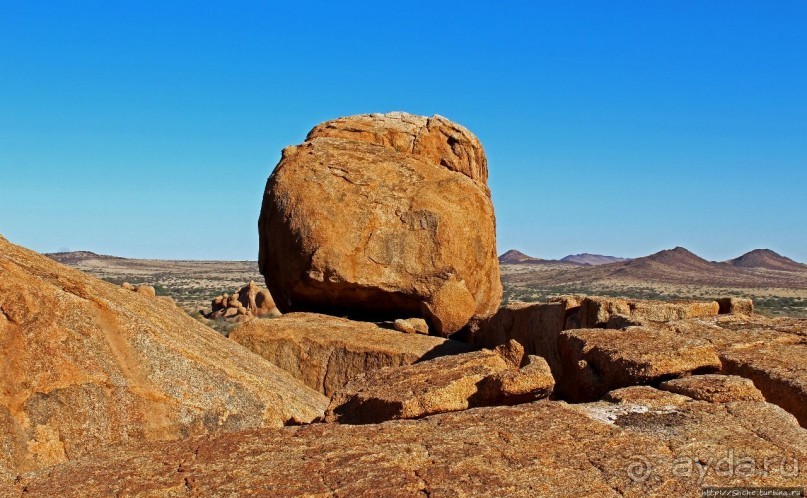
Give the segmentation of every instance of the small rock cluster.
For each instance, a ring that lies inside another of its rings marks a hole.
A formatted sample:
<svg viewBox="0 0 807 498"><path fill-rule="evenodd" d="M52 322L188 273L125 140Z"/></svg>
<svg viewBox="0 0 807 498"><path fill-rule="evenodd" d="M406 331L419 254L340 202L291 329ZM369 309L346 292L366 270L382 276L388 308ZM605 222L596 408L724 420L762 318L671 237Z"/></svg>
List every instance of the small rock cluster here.
<svg viewBox="0 0 807 498"><path fill-rule="evenodd" d="M232 294L225 293L213 299L211 303L212 311L204 316L209 319L230 318L237 322L243 322L256 317L270 316L275 317L281 315L269 291L258 286L254 281L250 281L247 285Z"/></svg>

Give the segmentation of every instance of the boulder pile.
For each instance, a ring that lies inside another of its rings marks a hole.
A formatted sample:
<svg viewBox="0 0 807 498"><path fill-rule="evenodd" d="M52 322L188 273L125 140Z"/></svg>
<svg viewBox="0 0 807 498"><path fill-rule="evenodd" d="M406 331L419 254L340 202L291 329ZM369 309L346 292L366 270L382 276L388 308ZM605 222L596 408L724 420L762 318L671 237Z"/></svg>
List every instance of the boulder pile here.
<svg viewBox="0 0 807 498"><path fill-rule="evenodd" d="M268 316L274 317L282 315L276 306L271 294L267 289L260 288L254 281L250 281L246 286L231 294L223 294L214 298L211 303L211 312L204 316L209 319L230 318L238 322L246 321L252 318Z"/></svg>

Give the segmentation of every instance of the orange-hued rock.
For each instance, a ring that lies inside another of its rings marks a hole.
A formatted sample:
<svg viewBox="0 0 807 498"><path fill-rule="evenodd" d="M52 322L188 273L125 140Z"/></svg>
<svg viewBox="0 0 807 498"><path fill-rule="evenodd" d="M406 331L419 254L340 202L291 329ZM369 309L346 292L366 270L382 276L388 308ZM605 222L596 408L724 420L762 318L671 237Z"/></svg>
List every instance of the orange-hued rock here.
<svg viewBox="0 0 807 498"><path fill-rule="evenodd" d="M627 326L644 324L650 322L666 322L693 318L712 317L718 315L720 308L716 301L667 302L644 300L632 300L617 298L589 296L579 300L579 309L574 309L572 300L563 300L567 305L567 309L572 311L567 319L565 329L606 327L611 328L623 328Z"/></svg>
<svg viewBox="0 0 807 498"><path fill-rule="evenodd" d="M714 346L703 340L685 338L665 330L643 327L631 327L624 330L590 329L579 329L562 332L559 339L559 352L564 368L564 377L559 380L559 392L570 399L580 401L597 399L610 390L635 385L647 384L696 372L706 373L719 371L721 364Z"/></svg>
<svg viewBox="0 0 807 498"><path fill-rule="evenodd" d="M259 224L260 246L259 265L280 311L316 311L357 318L392 320L404 317L425 317L432 332L445 337L463 328L470 320L491 316L497 310L502 294L496 250L494 210L486 183L487 169L482 148L469 131L440 117L425 118L399 113L345 117L316 126L302 145L285 148L282 158L267 182Z"/></svg>
<svg viewBox="0 0 807 498"><path fill-rule="evenodd" d="M390 496L559 497L576 496L641 498L651 496L700 497L702 486L805 486L804 462L807 458L807 432L796 424L792 416L765 402L706 403L667 393L658 394L674 401L661 406L649 387L644 400L637 392L626 402L571 405L550 400L515 406L477 408L414 420L398 420L375 425L318 424L199 437L177 442L141 444L134 448L112 448L81 460L26 474L8 485L9 495L44 496L76 497L81 496Z"/></svg>
<svg viewBox="0 0 807 498"><path fill-rule="evenodd" d="M0 239L0 359L0 465L19 470L33 469L76 458L105 445L140 440L174 439L209 432L282 425L290 421L307 422L320 416L328 401L277 367L205 327L171 304L107 283Z"/></svg>
<svg viewBox="0 0 807 498"><path fill-rule="evenodd" d="M446 356L401 367L387 367L360 375L334 394L326 414L326 421L353 424L379 423L385 420L415 418L441 413L464 410L471 407L523 403L549 396L554 386L554 380L547 364L542 358L531 356L527 365L520 369L510 363L498 353L488 350L483 350L462 354Z"/></svg>
<svg viewBox="0 0 807 498"><path fill-rule="evenodd" d="M694 399L718 403L724 403L736 401L762 401L766 400L750 379L731 375L722 375L708 374L706 375L695 375L666 381L660 384L660 389L687 396Z"/></svg>
<svg viewBox="0 0 807 498"><path fill-rule="evenodd" d="M562 367L558 352L558 337L564 329L567 307L565 303L553 302L548 304L542 303L511 303L499 309L495 315L474 325L469 332L467 341L479 347L494 348L514 340L522 346L526 355L537 355L546 359L556 378L562 377Z"/></svg>
<svg viewBox="0 0 807 498"><path fill-rule="evenodd" d="M753 300L745 298L738 298L729 297L718 299L719 309L720 314L732 314L753 315L754 307Z"/></svg>
<svg viewBox="0 0 807 498"><path fill-rule="evenodd" d="M393 323L393 328L398 331L411 334L416 333L427 335L429 334L428 324L425 320L418 318L410 318L406 319L396 319Z"/></svg>
<svg viewBox="0 0 807 498"><path fill-rule="evenodd" d="M340 118L320 124L309 132L307 140L322 137L342 138L375 144L390 148L407 155L415 156L430 164L435 164L460 173L478 182L481 186L486 188L488 173L486 156L481 144L475 136L465 128L441 116L424 117L398 112L398 113L358 115Z"/></svg>
<svg viewBox="0 0 807 498"><path fill-rule="evenodd" d="M720 353L724 372L745 377L752 380L769 402L777 404L795 416L803 426L807 428L807 341L796 344L772 343L742 347L728 348Z"/></svg>
<svg viewBox="0 0 807 498"><path fill-rule="evenodd" d="M134 288L134 292L149 297L156 297L156 292L154 286L144 285L139 285Z"/></svg>
<svg viewBox="0 0 807 498"><path fill-rule="evenodd" d="M255 316L263 316L278 313L275 303L270 293L267 289L260 288L254 281L250 281L247 285L240 289L237 293L237 299L241 305L249 311Z"/></svg>
<svg viewBox="0 0 807 498"><path fill-rule="evenodd" d="M310 387L329 396L335 391L360 374L384 367L405 365L443 355L467 352L472 349L464 343L420 334L408 334L382 328L373 323L352 321L347 319L311 313L288 313L281 317L268 320L254 320L233 330L230 334L230 339L240 344L285 370Z"/></svg>
<svg viewBox="0 0 807 498"><path fill-rule="evenodd" d="M204 315L207 319L230 318L238 322L250 320L254 317L273 316L281 316L280 312L276 306L269 291L258 286L254 281L250 281L247 285L230 295L226 293L211 299L211 312Z"/></svg>

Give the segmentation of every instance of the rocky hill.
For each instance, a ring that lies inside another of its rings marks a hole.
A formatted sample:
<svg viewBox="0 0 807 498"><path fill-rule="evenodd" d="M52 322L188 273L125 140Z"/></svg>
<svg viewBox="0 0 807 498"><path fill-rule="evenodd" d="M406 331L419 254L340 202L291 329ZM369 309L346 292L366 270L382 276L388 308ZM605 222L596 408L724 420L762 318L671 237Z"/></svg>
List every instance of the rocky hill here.
<svg viewBox="0 0 807 498"><path fill-rule="evenodd" d="M749 252L737 258L727 261L729 265L739 268L750 268L765 269L777 271L794 272L800 272L807 271L807 265L802 264L768 249L758 249Z"/></svg>
<svg viewBox="0 0 807 498"><path fill-rule="evenodd" d="M629 258L622 258L618 257L601 255L586 253L581 253L583 254L570 255L563 258L559 261L594 266L619 262L625 261Z"/></svg>
<svg viewBox="0 0 807 498"><path fill-rule="evenodd" d="M116 256L101 255L88 251L70 251L64 252L48 253L44 255L60 263L74 266L87 261L102 260L117 260L124 259Z"/></svg>
<svg viewBox="0 0 807 498"><path fill-rule="evenodd" d="M512 249L507 251L498 257L498 259L501 264L514 264L537 263L544 261L539 258L535 258L527 255L515 249Z"/></svg>

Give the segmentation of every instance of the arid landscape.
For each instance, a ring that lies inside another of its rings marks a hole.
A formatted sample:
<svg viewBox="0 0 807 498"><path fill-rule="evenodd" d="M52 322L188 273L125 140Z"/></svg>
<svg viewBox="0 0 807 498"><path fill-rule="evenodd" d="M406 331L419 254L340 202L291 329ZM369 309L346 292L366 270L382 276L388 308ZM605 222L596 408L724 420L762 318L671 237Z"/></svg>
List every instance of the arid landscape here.
<svg viewBox="0 0 807 498"><path fill-rule="evenodd" d="M504 255L500 259L506 301L538 302L554 295L573 294L596 295L670 301L693 299L713 299L723 296L751 298L759 312L771 316L807 317L807 266L768 250L756 250L725 262L710 262L683 248L679 247L640 258L604 264L589 265L571 264L563 260L555 261L527 257L509 258Z"/></svg>
<svg viewBox="0 0 807 498"><path fill-rule="evenodd" d="M267 183L258 224L260 247L257 262L137 260L77 251L42 255L0 238L0 354L5 358L0 386L0 496L44 496L699 496L711 489L775 487L801 493L807 481L807 320L803 319L804 266L768 251L756 251L728 262L710 263L680 247L630 261L584 253L559 261L540 260L513 251L497 256L494 209L487 184L487 160L481 144L469 130L441 116L423 117L399 112L344 117L314 126L303 143L287 148ZM758 300L777 298L762 314L749 295ZM777 301L790 292L794 305Z"/></svg>
<svg viewBox="0 0 807 498"><path fill-rule="evenodd" d="M807 0L674 2L572 0L561 2L334 2L50 1L3 0L0 9L0 498L807 498L807 229Z"/></svg>
<svg viewBox="0 0 807 498"><path fill-rule="evenodd" d="M807 317L807 266L767 250L756 250L728 262L708 262L681 247L634 260L592 254L571 256L558 260L545 260L531 257L517 251L509 251L499 257L505 302L544 302L551 297L572 294L590 295L671 301L693 299L715 299L728 296L753 299L757 312L770 316ZM198 318L200 309L209 313L211 299L224 292L229 292L250 281L262 282L257 262L245 261L186 261L140 260L98 255L87 251L48 254L52 259L113 283L147 283L155 287L158 294L170 296L188 313Z"/></svg>

